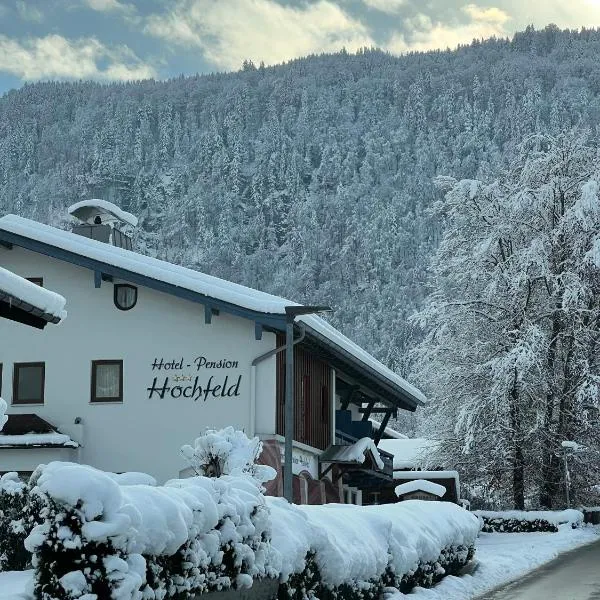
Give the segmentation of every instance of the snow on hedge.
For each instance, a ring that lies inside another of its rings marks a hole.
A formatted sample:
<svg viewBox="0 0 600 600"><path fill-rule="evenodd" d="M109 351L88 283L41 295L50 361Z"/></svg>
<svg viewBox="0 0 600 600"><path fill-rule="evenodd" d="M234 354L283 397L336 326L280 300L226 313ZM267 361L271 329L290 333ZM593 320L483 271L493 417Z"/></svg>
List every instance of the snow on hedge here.
<svg viewBox="0 0 600 600"><path fill-rule="evenodd" d="M278 576L278 572L270 566L270 524L264 498L257 482L249 477L196 478L171 481L160 487L142 484L121 485L110 475L88 466L54 462L40 469L32 494L45 499L44 523L35 527L25 542L27 549L33 553L36 570L36 593L39 598L68 596L74 598L96 593L100 598L109 586L115 599L162 598L169 595L251 585L253 578Z"/></svg>
<svg viewBox="0 0 600 600"><path fill-rule="evenodd" d="M157 486L157 480L149 474L138 472L133 472L115 473L105 472L108 476L120 485L142 485Z"/></svg>
<svg viewBox="0 0 600 600"><path fill-rule="evenodd" d="M16 472L8 472L0 477L0 571L19 570L26 568L28 563L28 555L23 545L23 541L26 535L24 524L25 515L24 510L27 498L27 485L20 480Z"/></svg>
<svg viewBox="0 0 600 600"><path fill-rule="evenodd" d="M54 462L39 468L31 480L31 496L41 501L43 522L34 527L24 544L34 556L36 599L45 600L57 597L90 598L89 594L121 600L156 600L219 589L250 587L255 579L280 577L283 598L293 598L292 583L319 593L349 585L358 599L374 597L387 585L431 585L447 572L455 572L470 559L479 527L478 518L452 503L409 501L396 504L367 507L351 505L295 506L279 498L264 498L260 482L247 474L170 480L164 486L146 485L141 474L129 474L130 486L112 474L79 464Z"/></svg>
<svg viewBox="0 0 600 600"><path fill-rule="evenodd" d="M517 510L501 511L489 511L479 510L472 512L477 516L488 519L513 519L521 521L529 521L544 520L556 526L564 523L577 524L583 523L584 516L581 511L573 509L558 511L521 511Z"/></svg>
<svg viewBox="0 0 600 600"><path fill-rule="evenodd" d="M273 522L271 546L282 559L281 580L285 583L292 573L300 573L306 566L306 557L313 554L324 586L338 587L344 584L364 589L376 582L380 582L386 573L390 572L399 580L414 573L424 563L435 565L443 554L452 550L465 552L474 545L480 526L477 518L455 504L412 500L394 504L362 507L353 505L330 504L319 506L291 505L279 498L267 498Z"/></svg>

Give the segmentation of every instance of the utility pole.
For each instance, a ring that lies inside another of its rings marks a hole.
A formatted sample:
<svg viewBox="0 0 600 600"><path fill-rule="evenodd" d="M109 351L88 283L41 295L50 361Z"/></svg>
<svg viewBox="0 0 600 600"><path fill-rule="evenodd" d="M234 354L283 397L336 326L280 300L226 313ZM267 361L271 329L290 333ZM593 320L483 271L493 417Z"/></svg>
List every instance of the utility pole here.
<svg viewBox="0 0 600 600"><path fill-rule="evenodd" d="M576 442L567 440L561 442L561 452L558 456L562 456L564 469L565 493L566 507L570 508L571 503L570 496L570 475L568 465L568 456L580 453L585 452L587 449Z"/></svg>
<svg viewBox="0 0 600 600"><path fill-rule="evenodd" d="M293 500L293 473L292 469L293 453L293 443L295 426L294 371L294 321L297 316L325 312L331 312L332 309L326 306L285 306L286 318L286 354L285 389L284 434L285 432L283 477L284 489L284 496L291 504Z"/></svg>
<svg viewBox="0 0 600 600"><path fill-rule="evenodd" d="M565 489L566 507L568 510L570 507L570 476L568 468L568 454L565 447L563 454L564 466Z"/></svg>

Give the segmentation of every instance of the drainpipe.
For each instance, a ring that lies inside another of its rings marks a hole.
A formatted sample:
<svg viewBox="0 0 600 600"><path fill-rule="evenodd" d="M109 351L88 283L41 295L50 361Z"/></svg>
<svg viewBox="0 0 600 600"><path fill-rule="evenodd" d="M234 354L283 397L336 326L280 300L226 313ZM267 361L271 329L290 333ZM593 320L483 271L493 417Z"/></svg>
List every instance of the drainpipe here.
<svg viewBox="0 0 600 600"><path fill-rule="evenodd" d="M250 391L251 395L250 400L250 428L249 437L254 437L256 428L255 417L256 419L256 373L258 364L273 356L278 354L286 349L286 344L284 344L258 356L251 362L250 387ZM306 333L305 326L299 322L300 336L293 341L294 346L304 340Z"/></svg>

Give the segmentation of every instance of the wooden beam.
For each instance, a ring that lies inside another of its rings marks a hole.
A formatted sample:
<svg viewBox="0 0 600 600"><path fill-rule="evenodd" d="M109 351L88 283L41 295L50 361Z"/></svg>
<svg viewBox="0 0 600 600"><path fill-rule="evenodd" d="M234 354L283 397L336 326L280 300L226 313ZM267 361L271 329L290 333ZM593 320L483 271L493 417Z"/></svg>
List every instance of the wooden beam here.
<svg viewBox="0 0 600 600"><path fill-rule="evenodd" d="M263 330L263 326L260 322L255 322L255 340L259 341L260 340L262 339Z"/></svg>
<svg viewBox="0 0 600 600"><path fill-rule="evenodd" d="M0 239L0 247L2 247L8 250L12 250L13 248L13 244L8 242L2 241Z"/></svg>
<svg viewBox="0 0 600 600"><path fill-rule="evenodd" d="M347 410L348 406L351 402L353 398L356 393L361 388L357 384L349 387L341 401L341 410Z"/></svg>
<svg viewBox="0 0 600 600"><path fill-rule="evenodd" d="M102 277L102 273L99 271L95 270L94 273L94 287L97 289L101 287Z"/></svg>
<svg viewBox="0 0 600 600"><path fill-rule="evenodd" d="M377 446L380 441L381 440L391 416L391 412L388 412L384 417L378 430L375 434L374 438L374 442L376 446Z"/></svg>
<svg viewBox="0 0 600 600"><path fill-rule="evenodd" d="M210 305L206 304L204 305L205 319L205 324L211 324L212 320L212 308Z"/></svg>
<svg viewBox="0 0 600 600"><path fill-rule="evenodd" d="M359 408L359 412L363 412L362 422L367 422L371 414L374 409L375 401L375 399L370 399L366 408L360 407Z"/></svg>
<svg viewBox="0 0 600 600"><path fill-rule="evenodd" d="M329 465L324 471L320 472L319 478L319 479L323 479L332 469L334 465L334 463L330 463ZM320 467L319 470L320 471Z"/></svg>
<svg viewBox="0 0 600 600"><path fill-rule="evenodd" d="M371 401L367 407L359 407L358 410L359 412L371 415L372 414L382 414L393 413L396 411L390 407L370 407L376 401Z"/></svg>

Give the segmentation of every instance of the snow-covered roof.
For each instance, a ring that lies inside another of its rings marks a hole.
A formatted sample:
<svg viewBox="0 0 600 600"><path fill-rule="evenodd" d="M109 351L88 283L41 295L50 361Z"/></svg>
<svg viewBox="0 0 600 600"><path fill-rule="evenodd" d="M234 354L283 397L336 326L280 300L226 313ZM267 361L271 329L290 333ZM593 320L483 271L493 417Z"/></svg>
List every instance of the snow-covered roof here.
<svg viewBox="0 0 600 600"><path fill-rule="evenodd" d="M441 498L445 495L446 489L443 485L437 484L433 482L422 479L416 479L396 486L395 493L398 497L417 491L423 491Z"/></svg>
<svg viewBox="0 0 600 600"><path fill-rule="evenodd" d="M17 435L5 435L0 433L0 448L25 448L44 447L44 448L55 447L78 448L77 442L73 441L68 435L60 433L48 433L34 434L36 433Z"/></svg>
<svg viewBox="0 0 600 600"><path fill-rule="evenodd" d="M0 424L4 425L0 429L0 449L5 448L61 447L72 448L77 448L78 444L67 435L60 432L52 425L36 414L18 414L6 415L6 422L1 417L6 408L6 403L0 398Z"/></svg>
<svg viewBox="0 0 600 600"><path fill-rule="evenodd" d="M31 240L82 257L88 263L93 261L160 282L257 313L267 315L284 316L286 307L299 305L286 299L186 268L97 241L14 215L6 215L0 219L0 232L6 232L27 240ZM425 402L425 397L420 391L384 365L317 315L303 315L296 319L305 326L307 335L319 341L325 341L330 348L334 348L343 356L347 356L366 371L371 371L378 380L393 388L397 388L415 406ZM14 236L8 236L15 243Z"/></svg>
<svg viewBox="0 0 600 600"><path fill-rule="evenodd" d="M138 223L137 217L130 213L122 210L116 205L110 202L100 199L90 199L81 201L74 204L68 208L68 213L84 222L92 223L95 216L104 216L108 214L114 219L130 225L136 227Z"/></svg>
<svg viewBox="0 0 600 600"><path fill-rule="evenodd" d="M388 439L379 441L379 447L394 456L394 469L418 469L426 466L430 456L438 447L438 442L424 438L408 438L404 439Z"/></svg>
<svg viewBox="0 0 600 600"><path fill-rule="evenodd" d="M31 282L1 267L0 268L0 300L11 303L24 303L37 310L50 321L57 322L66 317L65 304L65 298L53 292Z"/></svg>
<svg viewBox="0 0 600 600"><path fill-rule="evenodd" d="M365 437L350 445L336 445L332 446L324 453L320 457L320 461L325 463L360 464L364 463L367 453L370 454L380 470L384 470L384 464L374 443L371 438Z"/></svg>
<svg viewBox="0 0 600 600"><path fill-rule="evenodd" d="M409 437L395 430L389 426L386 426L384 430L384 435L388 436L388 438L395 439L406 439ZM379 430L381 426L381 422L372 418L368 418L375 430Z"/></svg>

